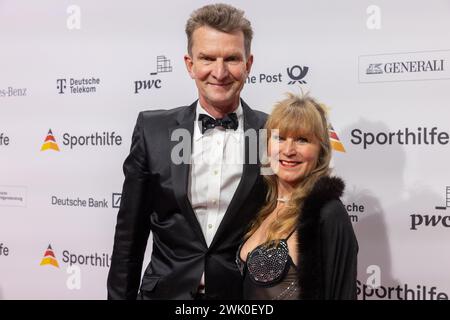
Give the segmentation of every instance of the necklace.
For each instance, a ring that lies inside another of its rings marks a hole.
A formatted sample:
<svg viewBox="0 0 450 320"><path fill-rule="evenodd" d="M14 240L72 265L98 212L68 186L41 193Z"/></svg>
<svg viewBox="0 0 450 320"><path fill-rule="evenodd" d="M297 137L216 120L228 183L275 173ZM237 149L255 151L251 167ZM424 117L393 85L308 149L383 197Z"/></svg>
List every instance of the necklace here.
<svg viewBox="0 0 450 320"><path fill-rule="evenodd" d="M284 203L288 202L290 199L288 198L277 198L277 201Z"/></svg>

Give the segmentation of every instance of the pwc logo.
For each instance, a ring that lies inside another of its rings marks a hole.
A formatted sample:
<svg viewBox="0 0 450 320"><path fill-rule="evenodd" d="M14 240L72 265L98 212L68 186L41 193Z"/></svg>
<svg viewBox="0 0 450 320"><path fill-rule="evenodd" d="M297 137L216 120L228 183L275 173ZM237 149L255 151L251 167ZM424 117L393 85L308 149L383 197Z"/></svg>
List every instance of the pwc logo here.
<svg viewBox="0 0 450 320"><path fill-rule="evenodd" d="M49 245L45 252L40 264L41 266L48 265L55 266L53 267L59 268L59 265L52 248L50 243Z"/></svg>
<svg viewBox="0 0 450 320"><path fill-rule="evenodd" d="M163 55L158 55L156 61L157 72L151 72L150 75L153 78L141 80L134 81L134 93L139 94L141 90L149 90L153 88L154 90L162 88L162 83L163 79L160 76L156 78L153 77L163 73L168 73L174 71L170 60Z"/></svg>
<svg viewBox="0 0 450 320"><path fill-rule="evenodd" d="M49 130L43 144L41 148L41 151L52 150L57 151L59 152L60 150L51 129L49 129Z"/></svg>
<svg viewBox="0 0 450 320"><path fill-rule="evenodd" d="M336 132L331 124L329 124L329 136L332 148L333 148L333 150L341 152L345 152L345 150L344 146L340 140Z"/></svg>
<svg viewBox="0 0 450 320"><path fill-rule="evenodd" d="M438 210L433 214L410 214L411 222L410 230L418 230L419 227L441 227L450 228L450 215L445 215L439 214L449 208L450 208L450 186L446 186L445 195L445 203L439 206L435 206L435 210Z"/></svg>

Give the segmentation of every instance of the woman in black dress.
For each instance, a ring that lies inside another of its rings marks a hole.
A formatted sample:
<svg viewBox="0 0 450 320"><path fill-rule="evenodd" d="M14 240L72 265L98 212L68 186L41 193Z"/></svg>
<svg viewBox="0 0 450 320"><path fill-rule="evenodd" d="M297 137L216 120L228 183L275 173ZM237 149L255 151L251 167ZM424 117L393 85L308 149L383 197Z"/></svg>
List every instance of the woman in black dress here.
<svg viewBox="0 0 450 320"><path fill-rule="evenodd" d="M244 279L244 299L281 299L285 300L300 299L356 299L356 285L358 244L348 215L340 199L344 189L344 182L339 178L330 176L331 147L325 108L311 97L288 94L287 98L278 103L266 122L268 163L262 172L270 168L274 174L264 176L268 190L265 204L250 227L237 253L236 261Z"/></svg>

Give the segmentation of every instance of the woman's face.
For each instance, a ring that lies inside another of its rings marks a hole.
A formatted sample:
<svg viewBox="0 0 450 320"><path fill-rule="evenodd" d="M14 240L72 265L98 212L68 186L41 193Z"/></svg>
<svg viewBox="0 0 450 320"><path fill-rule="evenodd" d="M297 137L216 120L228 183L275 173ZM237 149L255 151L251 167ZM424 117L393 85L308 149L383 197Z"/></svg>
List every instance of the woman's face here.
<svg viewBox="0 0 450 320"><path fill-rule="evenodd" d="M272 130L268 145L268 154L270 158L270 164L272 169L280 181L293 186L297 185L303 178L316 168L320 150L320 145L317 139L312 137L288 135L284 136L277 133L276 130Z"/></svg>

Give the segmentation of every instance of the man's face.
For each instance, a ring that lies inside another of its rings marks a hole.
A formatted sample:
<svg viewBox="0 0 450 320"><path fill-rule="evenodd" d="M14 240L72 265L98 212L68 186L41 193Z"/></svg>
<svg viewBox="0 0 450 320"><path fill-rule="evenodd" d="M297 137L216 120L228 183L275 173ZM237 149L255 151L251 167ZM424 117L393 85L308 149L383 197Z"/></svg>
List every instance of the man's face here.
<svg viewBox="0 0 450 320"><path fill-rule="evenodd" d="M191 78L195 80L198 89L200 102L203 107L210 110L216 110L222 113L226 113L232 111L237 105L239 101L240 92L249 73L253 60L253 56L245 57L244 36L242 31L238 31L231 33L225 33L207 26L202 26L194 31L192 37L193 43L191 51L191 55L186 55L184 59Z"/></svg>

